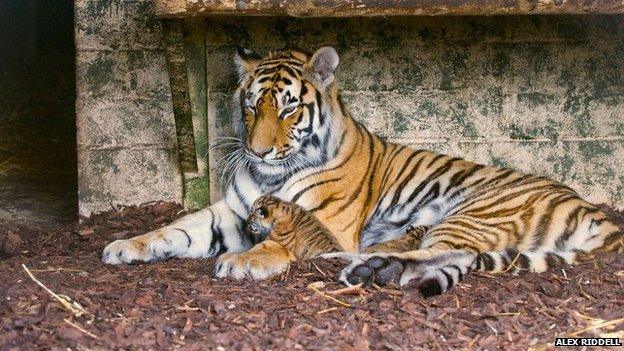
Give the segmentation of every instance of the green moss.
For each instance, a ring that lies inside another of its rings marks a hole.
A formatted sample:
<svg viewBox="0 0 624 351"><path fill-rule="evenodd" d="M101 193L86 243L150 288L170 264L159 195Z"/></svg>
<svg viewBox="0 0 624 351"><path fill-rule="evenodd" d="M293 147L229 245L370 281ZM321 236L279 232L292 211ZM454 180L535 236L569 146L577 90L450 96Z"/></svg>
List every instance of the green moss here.
<svg viewBox="0 0 624 351"><path fill-rule="evenodd" d="M209 204L210 199L209 188L209 182L208 177L185 177L184 184L184 201L185 207L192 209L199 209L205 207Z"/></svg>
<svg viewBox="0 0 624 351"><path fill-rule="evenodd" d="M513 168L513 166L505 159L493 156L491 156L491 165L496 166L494 167L509 168Z"/></svg>
<svg viewBox="0 0 624 351"><path fill-rule="evenodd" d="M393 126L394 130L398 133L402 133L408 130L410 117L398 111L393 112L393 119L394 123Z"/></svg>
<svg viewBox="0 0 624 351"><path fill-rule="evenodd" d="M518 101L529 105L536 106L548 104L552 103L556 101L558 97L554 96L555 95L539 92L532 91L534 92L521 92L517 94Z"/></svg>
<svg viewBox="0 0 624 351"><path fill-rule="evenodd" d="M491 72L494 77L499 78L503 76L507 72L509 68L510 62L508 51L497 51L494 55L493 59L491 63Z"/></svg>
<svg viewBox="0 0 624 351"><path fill-rule="evenodd" d="M612 156L614 152L614 146L608 142L590 141L582 141L579 145L579 151L581 152L582 156L587 158L592 157L608 156Z"/></svg>
<svg viewBox="0 0 624 351"><path fill-rule="evenodd" d="M99 55L96 59L89 63L86 71L84 75L88 90L95 95L102 94L101 90L105 85L110 83L116 63L115 59L108 55Z"/></svg>

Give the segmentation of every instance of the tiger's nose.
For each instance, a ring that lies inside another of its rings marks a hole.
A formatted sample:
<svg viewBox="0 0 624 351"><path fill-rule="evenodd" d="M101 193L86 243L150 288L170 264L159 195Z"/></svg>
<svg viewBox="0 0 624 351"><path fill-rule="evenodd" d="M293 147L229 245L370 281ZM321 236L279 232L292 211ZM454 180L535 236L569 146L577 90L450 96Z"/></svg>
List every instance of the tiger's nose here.
<svg viewBox="0 0 624 351"><path fill-rule="evenodd" d="M265 148L251 148L252 153L256 156L260 158L263 158L267 155L273 151L274 147L272 145L271 147Z"/></svg>

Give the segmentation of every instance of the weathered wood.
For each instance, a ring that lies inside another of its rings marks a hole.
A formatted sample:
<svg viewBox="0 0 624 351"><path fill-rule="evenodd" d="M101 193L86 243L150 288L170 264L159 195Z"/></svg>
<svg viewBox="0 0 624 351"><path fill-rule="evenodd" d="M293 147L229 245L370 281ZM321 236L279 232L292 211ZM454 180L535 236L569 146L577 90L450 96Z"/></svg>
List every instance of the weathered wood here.
<svg viewBox="0 0 624 351"><path fill-rule="evenodd" d="M418 15L432 16L443 15L495 15L544 14L607 14L624 13L624 0L618 0L343 0L283 0L279 1L273 0L156 0L158 16L165 17L210 16L221 15L289 16L296 17L341 17L364 16L395 16Z"/></svg>
<svg viewBox="0 0 624 351"><path fill-rule="evenodd" d="M174 20L163 20L163 32L165 51L169 72L178 146L178 159L183 176L184 194L184 207L196 209L204 207L209 204L209 181L208 158L206 82L205 50L205 24L203 19L195 18L182 21Z"/></svg>
<svg viewBox="0 0 624 351"><path fill-rule="evenodd" d="M208 138L207 113L207 92L206 71L205 24L203 18L185 19L183 34L184 38L184 49L191 111L195 150L195 157L197 161L197 172L184 172L184 206L191 208L202 208L209 204Z"/></svg>
<svg viewBox="0 0 624 351"><path fill-rule="evenodd" d="M182 1L174 0L173 1L167 0L160 1L156 1L156 4L158 13L164 13L172 15L177 14L181 14L186 12L186 1Z"/></svg>
<svg viewBox="0 0 624 351"><path fill-rule="evenodd" d="M178 159L182 172L198 172L192 116L185 56L183 41L183 25L182 21L172 20L164 20L162 24L163 26L163 41L169 74L174 115L178 148Z"/></svg>

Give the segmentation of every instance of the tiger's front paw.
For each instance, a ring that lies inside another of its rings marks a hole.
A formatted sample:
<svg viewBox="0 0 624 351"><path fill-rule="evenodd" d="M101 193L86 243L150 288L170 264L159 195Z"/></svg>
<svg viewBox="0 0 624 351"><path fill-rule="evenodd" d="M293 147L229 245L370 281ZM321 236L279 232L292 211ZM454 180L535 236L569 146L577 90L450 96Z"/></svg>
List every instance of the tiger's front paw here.
<svg viewBox="0 0 624 351"><path fill-rule="evenodd" d="M147 262L162 260L169 258L187 250L190 246L192 242L190 237L186 232L179 229L161 229L156 231L125 240L117 240L107 245L104 249L102 255L102 261L107 264L113 264Z"/></svg>
<svg viewBox="0 0 624 351"><path fill-rule="evenodd" d="M144 243L130 239L125 240L117 240L107 245L103 251L102 256L102 262L108 264L134 263L141 262L149 262L153 260L153 257L149 253L147 249L147 245Z"/></svg>
<svg viewBox="0 0 624 351"><path fill-rule="evenodd" d="M219 278L231 277L237 279L242 279L246 277L250 277L257 280L267 278L285 271L291 261L295 259L294 255L280 245L275 242L268 240L258 244L248 251L237 254L224 254L217 259L217 263L215 267L215 276Z"/></svg>

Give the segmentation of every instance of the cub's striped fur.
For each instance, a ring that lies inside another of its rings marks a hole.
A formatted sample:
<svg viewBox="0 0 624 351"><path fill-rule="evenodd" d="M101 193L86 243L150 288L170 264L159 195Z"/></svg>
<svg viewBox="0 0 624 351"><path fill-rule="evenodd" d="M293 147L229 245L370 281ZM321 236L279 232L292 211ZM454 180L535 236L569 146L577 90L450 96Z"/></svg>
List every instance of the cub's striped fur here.
<svg viewBox="0 0 624 351"><path fill-rule="evenodd" d="M342 251L342 249L328 229L322 224L310 213L306 211L300 206L293 203L283 201L273 196L261 196L254 203L250 214L246 221L246 226L251 235L257 236L257 241L270 240L282 246L292 253L298 259L305 259L314 257L324 253Z"/></svg>
<svg viewBox="0 0 624 351"><path fill-rule="evenodd" d="M264 278L283 270L295 256L275 241L266 240L255 245L254 236L246 234L243 224L258 197L268 194L300 206L322 223L353 262L340 273L344 282L415 283L423 293L430 295L448 290L472 269L498 271L510 269L541 271L557 261L573 262L602 250L621 250L623 237L616 225L599 209L582 199L570 188L553 180L507 169L476 164L459 158L391 143L371 133L352 117L340 99L335 74L340 59L332 47L322 47L313 54L292 50L280 50L263 57L243 50L234 57L240 83L234 95L233 116L236 134L226 142L236 147L224 169L235 169L223 200L156 231L132 239L113 242L104 249L103 260L108 263L157 260L168 257L206 257L220 255L215 276ZM412 228L425 228L419 235L404 237Z"/></svg>

